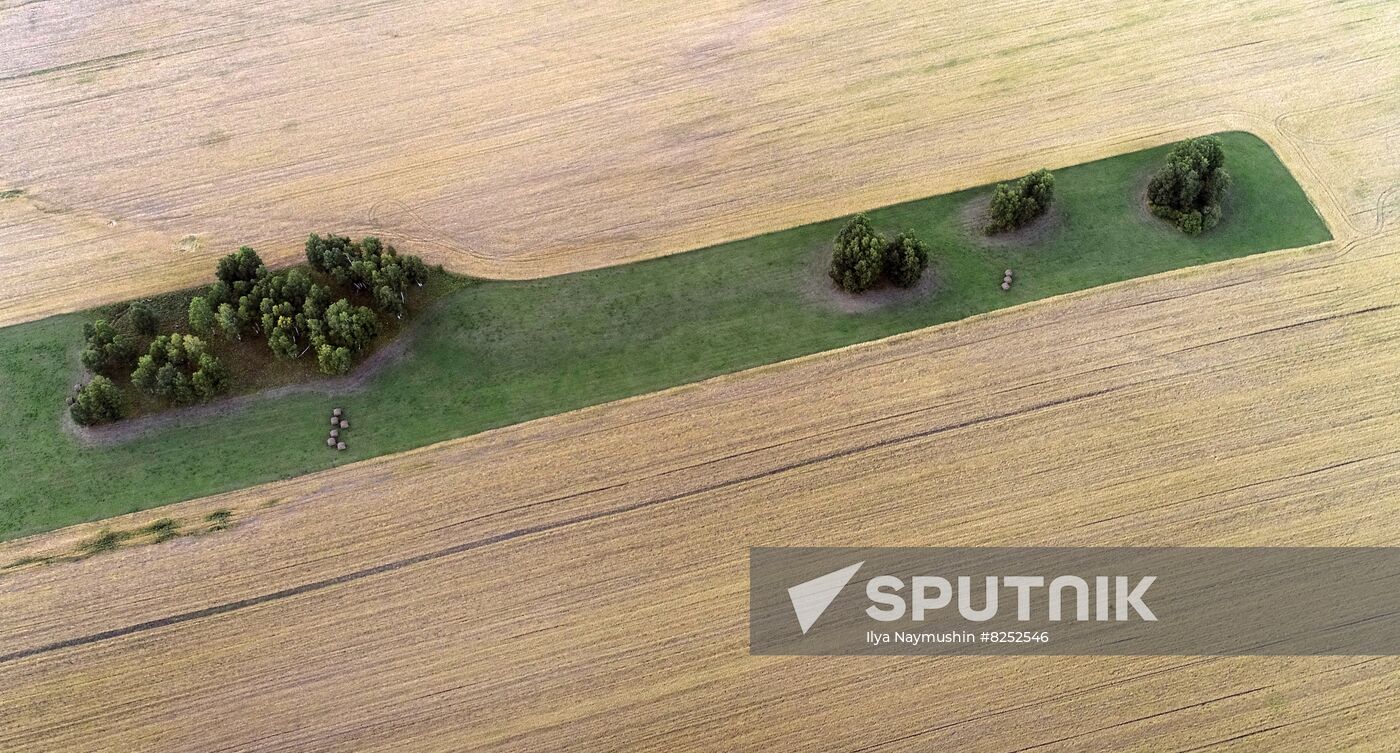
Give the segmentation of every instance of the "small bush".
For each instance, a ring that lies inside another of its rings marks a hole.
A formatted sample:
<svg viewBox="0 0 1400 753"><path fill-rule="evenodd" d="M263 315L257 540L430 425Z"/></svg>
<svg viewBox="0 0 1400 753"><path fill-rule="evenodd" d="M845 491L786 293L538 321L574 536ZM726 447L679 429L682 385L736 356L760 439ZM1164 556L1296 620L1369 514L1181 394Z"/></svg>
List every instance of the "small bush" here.
<svg viewBox="0 0 1400 753"><path fill-rule="evenodd" d="M987 234L995 234L1023 227L1044 214L1053 202L1054 178L1048 170L1041 169L1012 183L1001 183L996 186L989 209L989 222L985 229Z"/></svg>
<svg viewBox="0 0 1400 753"><path fill-rule="evenodd" d="M87 426L115 421L123 416L124 408L122 398L114 383L108 378L99 375L93 377L78 393L74 402L70 409L70 413L75 422L80 425Z"/></svg>
<svg viewBox="0 0 1400 753"><path fill-rule="evenodd" d="M917 283L928 266L928 252L926 246L909 230L895 237L886 247L884 274L896 285L907 288Z"/></svg>
<svg viewBox="0 0 1400 753"><path fill-rule="evenodd" d="M79 553L89 556L103 552L115 550L120 544L131 536L131 532L119 531L104 529L94 537L83 542L79 546Z"/></svg>
<svg viewBox="0 0 1400 753"><path fill-rule="evenodd" d="M874 231L867 216L861 213L849 221L836 238L829 274L832 280L845 291L851 293L863 292L875 286L884 270L886 240Z"/></svg>
<svg viewBox="0 0 1400 753"><path fill-rule="evenodd" d="M1222 217L1222 202L1231 182L1231 177L1223 167L1225 158L1223 146L1218 138L1210 136L1191 139L1179 143L1172 148L1164 165L1152 179L1147 191L1149 207L1153 214L1172 222L1189 235L1197 235L1215 226Z"/></svg>
<svg viewBox="0 0 1400 753"><path fill-rule="evenodd" d="M205 521L210 524L207 530L211 532L223 530L229 527L233 514L232 510L224 508L212 511L205 516Z"/></svg>
<svg viewBox="0 0 1400 753"><path fill-rule="evenodd" d="M161 518L143 527L140 532L152 534L155 542L159 543L174 538L179 535L178 530L180 525L177 520L170 518Z"/></svg>

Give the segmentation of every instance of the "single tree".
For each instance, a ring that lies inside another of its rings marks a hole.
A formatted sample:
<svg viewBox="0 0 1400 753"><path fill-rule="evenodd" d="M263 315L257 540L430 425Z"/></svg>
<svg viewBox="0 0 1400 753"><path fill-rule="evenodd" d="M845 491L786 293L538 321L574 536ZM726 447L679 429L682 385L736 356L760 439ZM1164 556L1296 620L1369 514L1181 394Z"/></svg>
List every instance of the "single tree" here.
<svg viewBox="0 0 1400 753"><path fill-rule="evenodd" d="M154 335L157 328L157 318L150 306L143 302L135 302L128 307L127 316L133 330L139 335Z"/></svg>
<svg viewBox="0 0 1400 753"><path fill-rule="evenodd" d="M885 253L884 274L895 284L901 287L911 287L917 283L928 266L929 259L927 247L909 230L897 236L887 245Z"/></svg>
<svg viewBox="0 0 1400 753"><path fill-rule="evenodd" d="M242 325L236 309L230 303L221 303L217 311L216 321L221 331L227 337L242 340Z"/></svg>
<svg viewBox="0 0 1400 753"><path fill-rule="evenodd" d="M867 216L861 213L850 220L840 232L835 241L829 275L838 286L850 293L861 293L875 286L884 268L886 240L874 231Z"/></svg>
<svg viewBox="0 0 1400 753"><path fill-rule="evenodd" d="M231 286L237 283L250 283L266 273L267 269L257 253L251 248L245 246L240 248L236 253L230 254L220 259L217 265L216 272L217 279Z"/></svg>
<svg viewBox="0 0 1400 753"><path fill-rule="evenodd" d="M207 299L201 295L191 298L188 309L188 322L192 331L202 335L207 335L211 333L216 323L215 314Z"/></svg>
<svg viewBox="0 0 1400 753"><path fill-rule="evenodd" d="M1212 135L1187 140L1176 144L1169 153L1166 162L1149 183L1147 194L1149 207L1155 215L1171 221L1189 235L1196 235L1215 226L1222 217L1222 202L1231 182L1231 177L1224 168L1225 157L1221 141Z"/></svg>
<svg viewBox="0 0 1400 753"><path fill-rule="evenodd" d="M197 368L191 376L191 382L196 395L200 400L207 400L228 390L231 382L231 376L228 370L221 361L211 354L205 353L200 356Z"/></svg>
<svg viewBox="0 0 1400 753"><path fill-rule="evenodd" d="M86 426L114 421L123 415L123 401L120 393L112 381L106 377L98 375L94 377L80 389L69 412L76 423Z"/></svg>

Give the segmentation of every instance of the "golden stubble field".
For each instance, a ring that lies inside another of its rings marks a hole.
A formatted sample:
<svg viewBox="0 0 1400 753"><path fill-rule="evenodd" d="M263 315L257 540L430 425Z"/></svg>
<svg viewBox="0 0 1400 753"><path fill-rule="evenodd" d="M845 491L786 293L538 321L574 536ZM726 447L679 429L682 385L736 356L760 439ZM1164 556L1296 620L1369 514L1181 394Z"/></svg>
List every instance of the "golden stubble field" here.
<svg viewBox="0 0 1400 753"><path fill-rule="evenodd" d="M248 242L276 263L294 260L309 230L380 234L461 272L508 278L541 276L662 254L1120 152L1223 127L1249 128L1287 151L1304 142L1338 143L1383 134L1394 154L1400 80L1395 53L1400 12L1393 3L1094 3L760 2L595 3L582 6L522 2L270 0L254 6L225 2L190 5L169 0L95 0L78 7L54 2L9 3L0 13L0 191L0 324L203 282L216 256ZM1298 176L1312 190L1328 170L1327 191L1314 191L1329 221L1340 223L1343 204L1372 211L1392 166L1328 153L1326 162Z"/></svg>
<svg viewBox="0 0 1400 753"><path fill-rule="evenodd" d="M1400 660L1389 658L760 658L747 655L746 547L753 545L1395 545L1400 543L1400 383L1400 311L1393 268L1400 245L1392 234L1127 284L481 435L324 473L106 522L124 528L167 514L194 521L212 509L235 508L235 529L56 565L18 569L0 578L0 747L8 751L315 750L944 750L977 751L1394 750L1400 735ZM97 528L91 525L0 547L0 560L65 547Z"/></svg>
<svg viewBox="0 0 1400 753"><path fill-rule="evenodd" d="M911 195L1049 164L1077 161L1200 130L1247 126L1272 142L1318 203L1337 241L1118 285L296 479L1 545L0 562L68 549L103 526L127 528L167 515L194 521L215 508L235 509L233 530L0 574L0 750L329 750L1392 751L1400 746L1400 660L1392 658L1098 658L840 659L748 657L746 547L753 545L1400 545L1400 261L1394 11L1379 5L1332 10L1131 8L1036 21L1051 12L1031 4L973 10L786 8L807 44L788 50L811 92L864 78L848 96L787 100L811 116L799 124L775 106L769 133L693 146L718 160L691 185L662 186L654 173L600 174L556 232L583 237L600 229L588 216L613 200L615 224L655 243L584 243L566 260L508 243L468 264L535 271L667 250ZM705 84L699 69L737 65L744 55L721 48L680 81L657 73L609 83L608 95L644 109L653 91L718 97L714 107L759 126L765 102ZM734 14L697 4L636 19L637 42L596 65L644 66L641 50L695 43L703 29L735 35ZM625 122L594 113L554 127L640 138L669 122ZM940 38L927 56L979 56L897 83L906 58ZM990 72L1034 60L1050 67L994 96ZM868 32L850 41L803 26L820 17L859 19ZM624 169L635 144L623 137L619 154L577 153L583 167ZM540 175L501 188L566 207ZM566 45L607 25L554 11L549 24L577 23ZM378 5L365 11L426 28L436 19ZM680 39L646 37L657 17L675 21ZM812 178L831 149L847 155L823 181ZM644 185L647 211L617 199ZM957 159L952 143L973 147L983 161ZM944 161L938 177L905 167ZM555 143L538 124L542 161ZM562 86L542 67L539 85Z"/></svg>

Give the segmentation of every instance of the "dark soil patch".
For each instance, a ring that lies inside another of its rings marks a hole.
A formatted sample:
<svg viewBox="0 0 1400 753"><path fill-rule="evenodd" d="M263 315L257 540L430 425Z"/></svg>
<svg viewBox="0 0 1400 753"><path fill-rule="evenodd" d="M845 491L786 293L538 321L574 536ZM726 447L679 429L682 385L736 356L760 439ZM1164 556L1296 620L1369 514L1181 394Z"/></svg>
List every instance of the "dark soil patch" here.
<svg viewBox="0 0 1400 753"><path fill-rule="evenodd" d="M1060 201L1053 202L1049 211L1021 228L992 235L986 234L984 230L989 220L989 209L992 193L988 192L969 199L959 211L959 224L964 234L977 245L989 248L1020 248L1034 246L1053 237L1064 225L1064 214Z"/></svg>

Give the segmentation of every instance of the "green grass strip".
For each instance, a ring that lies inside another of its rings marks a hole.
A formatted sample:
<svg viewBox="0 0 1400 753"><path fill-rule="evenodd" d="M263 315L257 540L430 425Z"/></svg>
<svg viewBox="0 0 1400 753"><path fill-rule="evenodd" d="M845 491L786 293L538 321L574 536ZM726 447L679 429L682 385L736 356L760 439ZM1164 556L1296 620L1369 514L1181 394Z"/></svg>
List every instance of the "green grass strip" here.
<svg viewBox="0 0 1400 753"><path fill-rule="evenodd" d="M984 187L869 211L876 228L888 234L911 228L930 245L936 290L930 295L865 313L842 313L813 292L822 285L822 257L845 217L690 252L606 269L525 282L477 282L447 296L425 321L409 355L372 378L366 390L342 400L354 421L347 452L329 451L323 442L329 398L309 394L266 399L225 418L165 429L116 446L84 447L62 430L57 417L74 380L83 313L0 329L0 540L301 474L497 427L954 320L1024 302L1178 268L1329 240L1329 232L1304 193L1266 143L1246 133L1222 134L1235 183L1221 225L1194 239L1146 215L1137 204L1142 183L1165 156L1164 146L1055 171L1059 223L1032 247L1000 247L979 242L964 230L963 209ZM1009 293L998 289L1002 269L1015 268L1017 283Z"/></svg>

